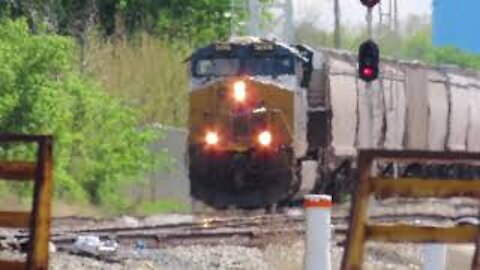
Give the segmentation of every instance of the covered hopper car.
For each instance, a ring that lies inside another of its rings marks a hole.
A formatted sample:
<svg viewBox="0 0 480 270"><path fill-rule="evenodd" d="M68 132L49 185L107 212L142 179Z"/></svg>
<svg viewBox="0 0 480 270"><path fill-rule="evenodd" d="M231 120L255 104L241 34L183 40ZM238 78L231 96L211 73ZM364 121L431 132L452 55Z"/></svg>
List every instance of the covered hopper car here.
<svg viewBox="0 0 480 270"><path fill-rule="evenodd" d="M351 190L356 166L355 162L358 148L431 150L438 151L480 151L480 78L478 74L450 67L436 68L420 64L388 60L382 60L380 78L372 83L373 91L366 91L366 84L357 78L355 54L331 50L314 50L302 45L290 46L278 42L248 37L211 44L195 51L189 59L191 78L191 90L189 94L189 112L187 152L191 193L193 199L221 208L233 205L241 207L260 207L296 199L310 192L328 192L337 197L343 192ZM456 167L428 168L431 173L447 175L465 173L465 167L460 173ZM402 174L423 173L425 169L416 163L400 168ZM468 176L480 175L478 168L466 168Z"/></svg>

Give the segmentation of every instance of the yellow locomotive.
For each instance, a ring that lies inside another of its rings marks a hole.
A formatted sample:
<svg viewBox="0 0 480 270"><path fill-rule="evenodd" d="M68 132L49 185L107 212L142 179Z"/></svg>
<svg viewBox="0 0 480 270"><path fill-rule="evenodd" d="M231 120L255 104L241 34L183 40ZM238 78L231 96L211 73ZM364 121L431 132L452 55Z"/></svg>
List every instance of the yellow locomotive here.
<svg viewBox="0 0 480 270"><path fill-rule="evenodd" d="M191 87L189 98L189 124L188 149L189 173L192 197L215 207L224 207L231 205L246 207L255 207L273 204L290 198L294 189L299 185L296 152L305 146L297 143L296 137L304 137L306 121L305 111L298 108L306 102L306 93L302 87L299 73L303 73L303 68L309 61L297 51L288 46L278 43L249 37L236 39L225 43L214 43L198 50L190 57Z"/></svg>

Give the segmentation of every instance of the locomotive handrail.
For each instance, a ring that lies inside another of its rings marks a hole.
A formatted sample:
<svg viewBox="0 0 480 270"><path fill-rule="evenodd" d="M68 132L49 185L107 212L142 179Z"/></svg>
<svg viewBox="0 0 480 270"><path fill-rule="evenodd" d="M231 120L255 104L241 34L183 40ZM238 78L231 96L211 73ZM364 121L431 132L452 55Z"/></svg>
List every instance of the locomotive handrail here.
<svg viewBox="0 0 480 270"><path fill-rule="evenodd" d="M480 162L480 153L410 151L361 150L358 157L359 175L359 188L351 205L349 227L345 251L342 262L342 270L357 270L362 269L362 265L365 242L369 240L389 242L413 242L417 243L430 242L461 243L476 243L476 255L472 263L472 269L480 269L480 241L480 228L476 226L459 226L446 228L438 227L399 225L382 225L370 224L368 220L368 199L370 195L374 195L382 199L401 196L410 198L431 197L447 198L457 196L480 198L480 181L462 180L457 179L439 180L411 178L398 178L392 179L371 176L373 161L386 159L394 162L409 161L413 160L425 162L435 161L460 163L468 161Z"/></svg>

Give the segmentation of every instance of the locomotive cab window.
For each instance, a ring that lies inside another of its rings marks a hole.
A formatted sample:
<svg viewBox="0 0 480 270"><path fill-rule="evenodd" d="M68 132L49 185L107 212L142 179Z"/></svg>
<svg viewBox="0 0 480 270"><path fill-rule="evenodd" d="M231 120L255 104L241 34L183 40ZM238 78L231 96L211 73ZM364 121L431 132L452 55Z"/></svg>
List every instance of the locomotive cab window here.
<svg viewBox="0 0 480 270"><path fill-rule="evenodd" d="M203 59L197 60L194 66L194 71L195 75L200 76L224 76L237 75L240 69L240 60L235 58L214 58L210 59Z"/></svg>
<svg viewBox="0 0 480 270"><path fill-rule="evenodd" d="M293 74L295 70L294 67L294 62L292 57L286 56L280 56L276 58L276 63L277 73L280 74Z"/></svg>
<svg viewBox="0 0 480 270"><path fill-rule="evenodd" d="M252 75L268 75L275 76L287 74L294 74L294 65L292 57L286 56L256 56L246 60L245 64L247 72Z"/></svg>

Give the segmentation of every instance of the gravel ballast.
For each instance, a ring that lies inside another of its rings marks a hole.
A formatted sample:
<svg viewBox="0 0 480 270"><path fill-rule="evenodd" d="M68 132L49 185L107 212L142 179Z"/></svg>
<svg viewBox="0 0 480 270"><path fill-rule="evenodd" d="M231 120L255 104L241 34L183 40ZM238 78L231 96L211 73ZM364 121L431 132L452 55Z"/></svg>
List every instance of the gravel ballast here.
<svg viewBox="0 0 480 270"><path fill-rule="evenodd" d="M115 270L153 269L166 270L212 270L216 269L223 270L302 270L304 247L302 239L290 244L280 243L267 245L264 249L236 246L200 246L176 247L154 250L121 250L117 256L117 261L110 263L92 258L67 254L62 252L52 253L50 259L50 269L55 270L73 269L78 270L110 269ZM368 244L367 249L367 255L365 259L365 269L381 270L386 269L398 269L402 270L413 269L421 269L421 251L419 247L414 245L402 245ZM343 248L334 246L331 251L333 269L339 269L343 252ZM11 252L1 252L0 256L4 259L22 259L22 254Z"/></svg>

